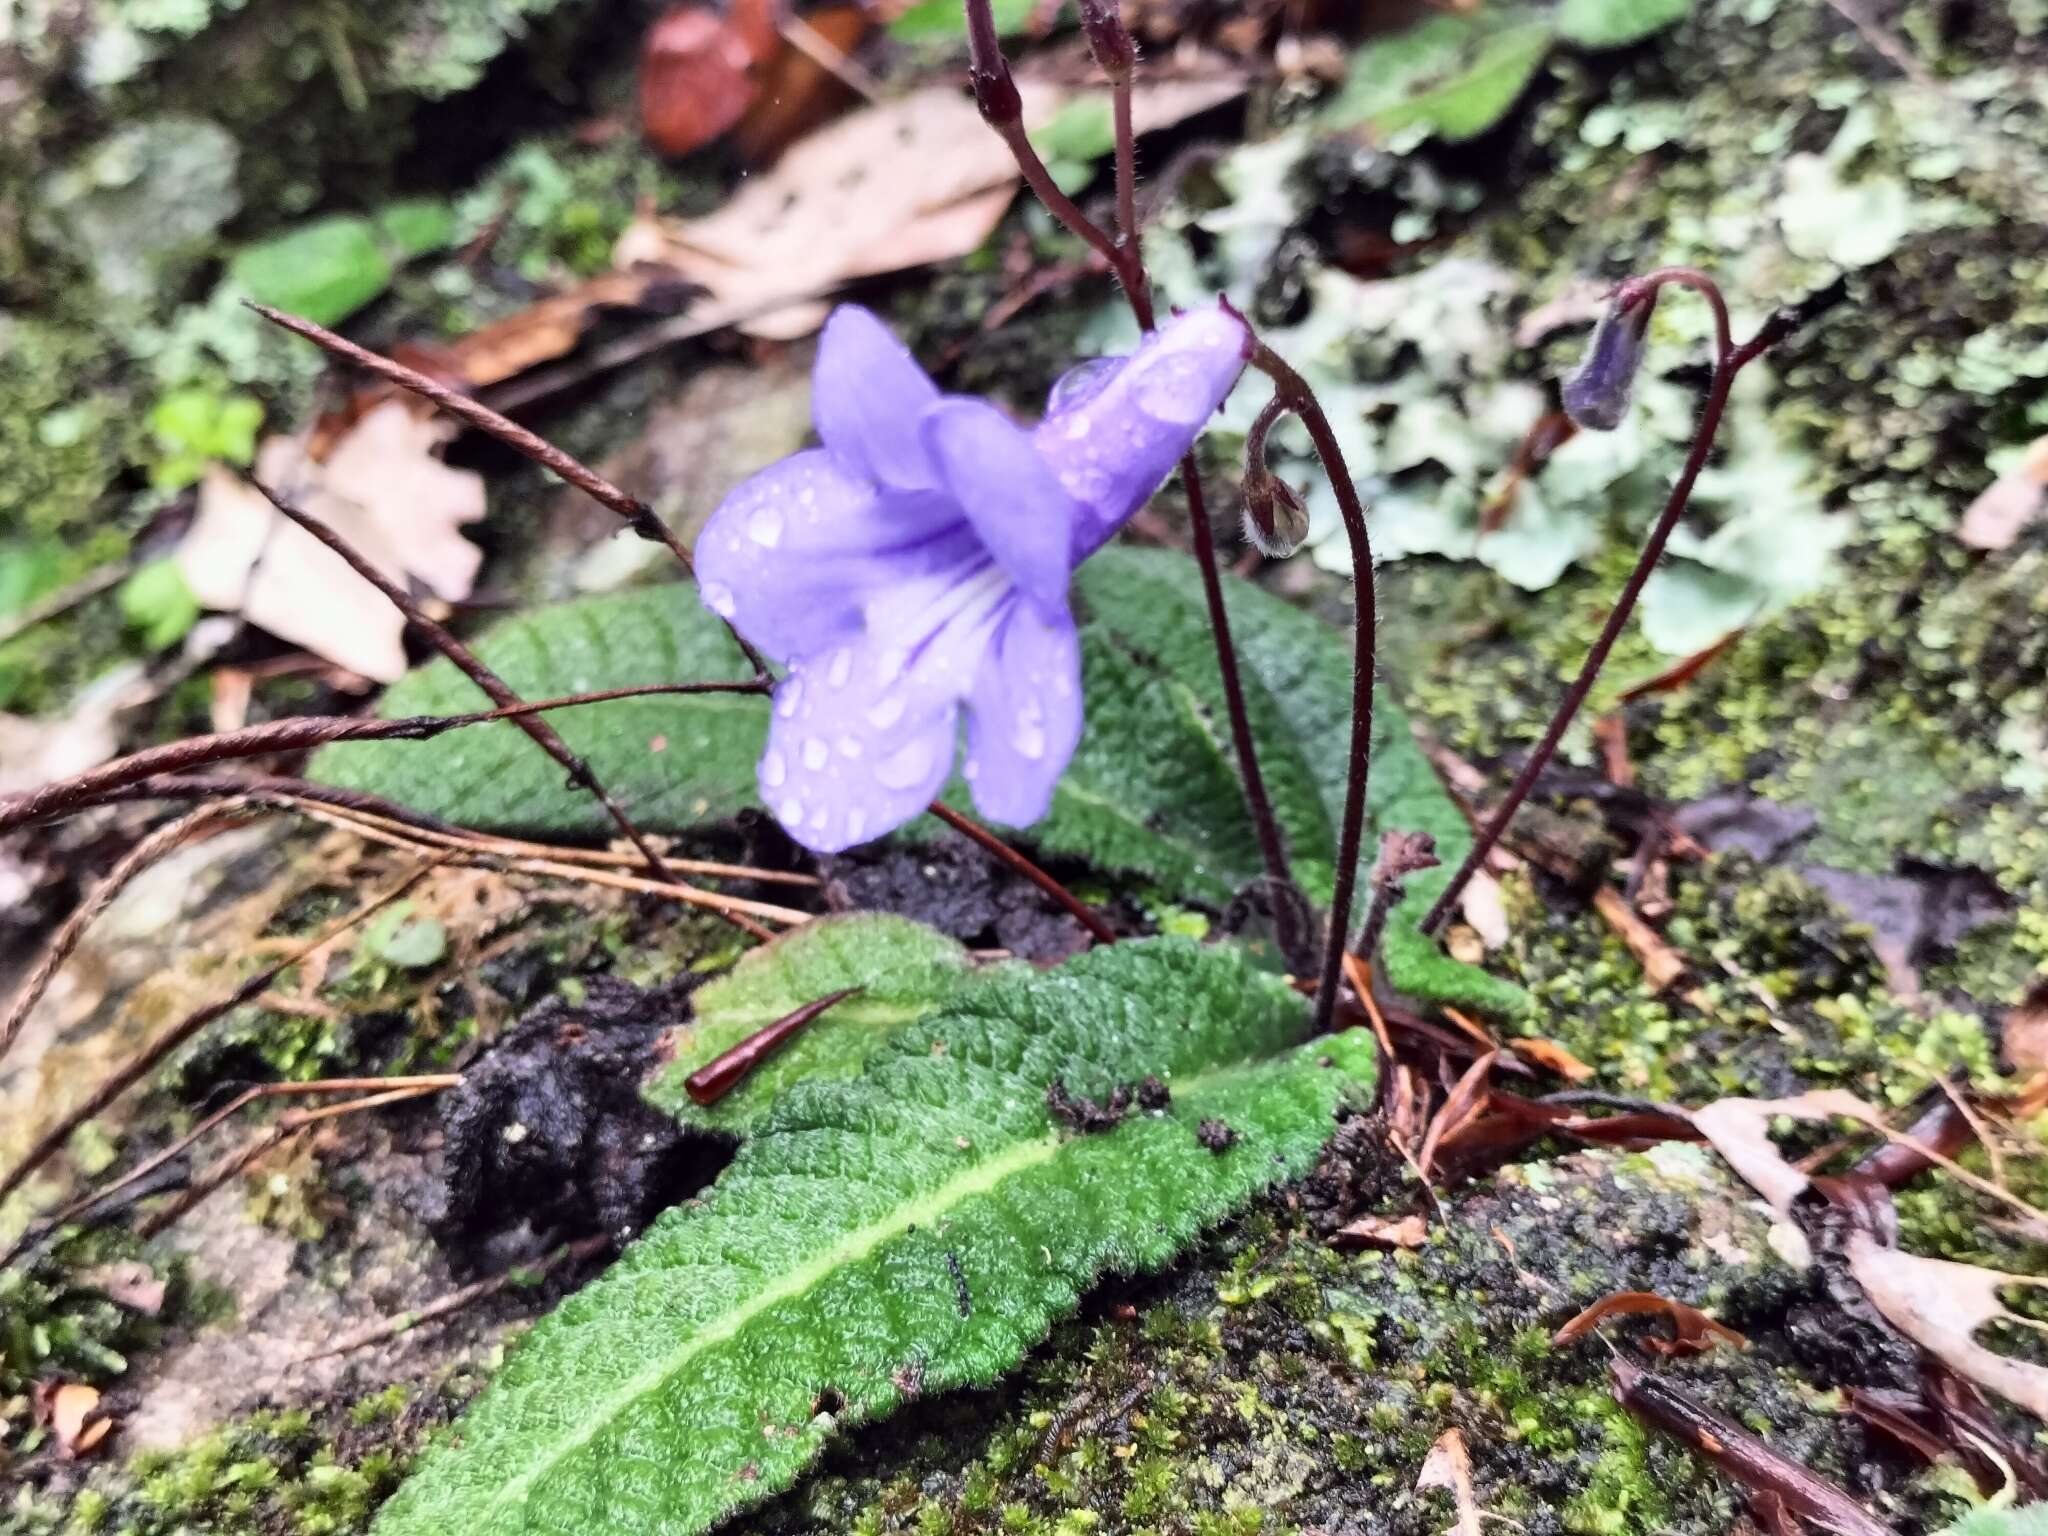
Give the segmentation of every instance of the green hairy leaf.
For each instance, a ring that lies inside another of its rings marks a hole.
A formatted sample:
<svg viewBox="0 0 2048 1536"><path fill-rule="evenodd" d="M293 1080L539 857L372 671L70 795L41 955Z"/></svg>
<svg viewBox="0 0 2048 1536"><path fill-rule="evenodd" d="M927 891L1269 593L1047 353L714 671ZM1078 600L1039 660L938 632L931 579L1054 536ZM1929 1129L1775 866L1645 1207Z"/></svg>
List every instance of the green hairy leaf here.
<svg viewBox="0 0 2048 1536"><path fill-rule="evenodd" d="M1162 1265L1196 1234L1276 1181L1304 1173L1329 1134L1339 1100L1370 1085L1374 1046L1363 1030L1303 1043L1306 1004L1233 951L1158 938L1096 950L1052 973L997 976L906 1031L857 1080L790 1087L704 1198L670 1211L601 1279L570 1299L520 1343L483 1397L387 1507L374 1528L382 1536L467 1532L685 1536L789 1485L839 1428L880 1415L918 1393L989 1380L1015 1363L1102 1272ZM1171 1105L1092 1136L1063 1132L1045 1106L1052 1081L1094 1098L1151 1073L1171 1086ZM1210 1118L1227 1124L1236 1140L1214 1152L1196 1132Z"/></svg>
<svg viewBox="0 0 2048 1536"><path fill-rule="evenodd" d="M1177 896L1221 905L1264 871L1229 751L1227 722L1197 569L1183 555L1113 546L1092 558L1077 575L1088 728L1047 816L1024 835L1039 848L1150 877ZM1329 901L1349 750L1351 637L1247 583L1228 579L1225 586L1263 769L1303 887L1315 902ZM640 824L672 832L758 804L754 773L768 721L765 701L737 694L621 700L557 713L550 720ZM746 667L726 632L684 585L614 594L536 610L497 625L475 649L527 698L670 681L745 677ZM372 792L469 826L556 835L607 836L611 824L511 723L499 722L424 742L343 743L321 751L308 770L318 780ZM1383 689L1377 696L1366 858L1386 828L1434 834L1444 866L1414 879L1390 927L1383 959L1390 984L1413 995L1510 1014L1526 1005L1520 990L1450 959L1414 928L1469 844L1469 829L1412 739L1403 714ZM386 692L380 714L442 714L488 707L479 690L440 660L414 672ZM946 798L971 810L965 786L955 781Z"/></svg>
<svg viewBox="0 0 2048 1536"><path fill-rule="evenodd" d="M882 913L816 920L768 946L747 952L730 972L700 987L693 996L693 1018L672 1035L673 1059L647 1091L648 1099L683 1123L744 1136L759 1126L791 1083L858 1077L868 1060L905 1026L933 1013L954 994L998 972L970 970L963 946L917 923ZM862 992L839 1003L759 1066L717 1103L700 1107L685 1092L686 1077L736 1044L809 1002L854 986Z"/></svg>
<svg viewBox="0 0 2048 1536"><path fill-rule="evenodd" d="M1328 128L1361 128L1380 137L1411 131L1456 141L1477 136L1502 118L1522 94L1554 42L1553 24L1547 16L1527 6L1506 6L1455 14L1437 15L1355 51L1343 86L1319 116Z"/></svg>

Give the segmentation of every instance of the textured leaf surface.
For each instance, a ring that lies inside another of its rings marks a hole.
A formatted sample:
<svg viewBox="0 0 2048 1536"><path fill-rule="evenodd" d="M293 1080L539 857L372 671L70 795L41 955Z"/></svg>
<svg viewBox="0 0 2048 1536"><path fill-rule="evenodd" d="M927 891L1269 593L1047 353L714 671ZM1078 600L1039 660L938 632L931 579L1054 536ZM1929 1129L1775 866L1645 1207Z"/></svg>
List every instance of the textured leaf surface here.
<svg viewBox="0 0 2048 1536"><path fill-rule="evenodd" d="M1454 140L1470 139L1494 125L1516 102L1553 45L1552 21L1532 7L1512 5L1432 17L1355 52L1343 87L1320 115L1325 126L1363 129L1382 137L1410 130Z"/></svg>
<svg viewBox="0 0 2048 1536"><path fill-rule="evenodd" d="M1040 847L1146 875L1178 894L1221 905L1263 870L1228 750L1228 731L1198 575L1188 559L1169 551L1110 548L1091 559L1078 575L1088 729L1047 815L1027 836ZM1245 582L1225 582L1263 767L1303 885L1317 902L1328 901L1346 769L1351 666L1349 636ZM625 700L554 714L553 723L643 825L676 830L756 804L753 769L765 736L766 703L745 696ZM476 646L482 657L528 698L690 678L742 677L746 669L727 635L684 587L658 587L540 609L498 625ZM418 743L356 743L325 748L312 762L313 777L382 795L469 826L602 837L611 828L593 802L566 786L559 769L507 722ZM1469 844L1469 829L1411 738L1405 717L1383 690L1378 699L1366 854L1386 827L1434 834L1445 867L1415 879L1390 928L1384 958L1389 982L1415 995L1512 1014L1525 1005L1519 990L1446 957L1414 927ZM386 692L381 714L447 713L486 707L480 693L443 661L419 669ZM947 798L972 807L957 781Z"/></svg>
<svg viewBox="0 0 2048 1536"><path fill-rule="evenodd" d="M694 1018L673 1033L673 1059L647 1091L649 1100L684 1123L743 1136L756 1128L791 1083L851 1078L904 1027L933 1013L961 987L978 984L994 972L969 970L964 947L924 926L889 915L864 914L817 920L743 956L731 972L699 988L693 996ZM711 1106L696 1105L683 1087L688 1075L767 1025L814 1000L851 987L862 987L860 995L841 1001L753 1071L734 1090Z"/></svg>
<svg viewBox="0 0 2048 1536"><path fill-rule="evenodd" d="M670 1211L600 1280L570 1299L517 1346L497 1380L380 1516L380 1536L467 1532L685 1536L790 1483L838 1427L884 1413L915 1392L986 1381L1013 1365L1103 1270L1151 1268L1270 1183L1305 1171L1328 1135L1339 1096L1370 1084L1373 1044L1362 1030L1303 1044L1304 1002L1231 951L1160 938L1094 951L1051 974L1000 976L903 1033L860 1080L792 1087L703 1200ZM1150 1072L1172 1086L1172 1105L1095 1136L1063 1136L1044 1105L1053 1078L1093 1097ZM1209 1117L1225 1120L1238 1139L1220 1154L1205 1149L1195 1128ZM845 1406L829 1417L816 1409L828 1388Z"/></svg>

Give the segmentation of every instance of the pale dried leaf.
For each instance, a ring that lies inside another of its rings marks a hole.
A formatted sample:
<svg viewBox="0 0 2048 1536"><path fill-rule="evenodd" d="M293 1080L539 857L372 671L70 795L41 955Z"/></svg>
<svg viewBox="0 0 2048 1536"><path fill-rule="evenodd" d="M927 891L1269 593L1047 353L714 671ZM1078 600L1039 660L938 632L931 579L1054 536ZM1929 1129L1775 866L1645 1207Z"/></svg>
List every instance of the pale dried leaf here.
<svg viewBox="0 0 2048 1536"><path fill-rule="evenodd" d="M1691 1113L1694 1125L1716 1150L1782 1217L1810 1186L1810 1178L1785 1158L1770 1137L1770 1121L1779 1116L1814 1122L1842 1116L1867 1124L1883 1122L1873 1109L1847 1090L1816 1090L1793 1097L1774 1100L1735 1098L1722 1099Z"/></svg>
<svg viewBox="0 0 2048 1536"><path fill-rule="evenodd" d="M114 1261L86 1270L79 1275L81 1283L99 1292L119 1305L146 1316L155 1316L162 1310L166 1297L167 1285L147 1264L137 1260Z"/></svg>
<svg viewBox="0 0 2048 1536"><path fill-rule="evenodd" d="M444 465L436 452L456 429L442 418L417 416L404 400L390 400L367 412L337 440L324 463L308 463L295 439L278 435L263 443L254 470L259 479L342 537L380 573L400 584L416 583L446 601L468 597L483 556L458 530L486 512L482 477ZM213 466L201 483L198 515L175 555L188 585L204 606L239 613L259 627L364 676L391 682L404 672L403 617L374 587L311 535L283 518L261 495L224 467Z"/></svg>
<svg viewBox="0 0 2048 1536"><path fill-rule="evenodd" d="M1368 1248L1413 1250L1422 1247L1427 1240L1427 1227L1421 1215L1412 1213L1401 1217L1364 1216L1341 1227L1328 1238L1329 1245L1342 1249L1359 1249Z"/></svg>
<svg viewBox="0 0 2048 1536"><path fill-rule="evenodd" d="M995 230L1019 183L1016 165L1003 141L983 123L971 99L954 89L934 87L850 114L793 146L768 174L751 177L724 207L705 217L680 222L639 218L622 235L613 257L622 268L644 263L667 267L710 291L691 311L706 326L740 321L753 334L789 338L815 328L826 309L812 300L851 279L940 262L973 251ZM1225 69L1211 77L1140 84L1134 95L1134 118L1139 133L1163 127L1230 99L1244 90L1243 74ZM1042 82L1021 81L1027 125L1049 121L1069 94ZM903 165L915 165L916 175L899 174Z"/></svg>
<svg viewBox="0 0 2048 1536"><path fill-rule="evenodd" d="M1460 904L1460 915L1479 937L1487 951L1499 950L1507 943L1510 935L1508 918L1500 884L1494 876L1482 870L1474 874L1464 890Z"/></svg>
<svg viewBox="0 0 2048 1536"><path fill-rule="evenodd" d="M146 680L144 667L140 663L122 666L97 679L78 694L65 715L51 719L0 714L0 794L17 793L81 773L112 758L119 750L118 714L148 699L154 692Z"/></svg>
<svg viewBox="0 0 2048 1536"><path fill-rule="evenodd" d="M1882 1315L1898 1329L1957 1372L2041 1418L2048 1419L2048 1368L1999 1354L1977 1341L1975 1331L1991 1321L2028 1322L2005 1307L1996 1294L2003 1285L2042 1285L2038 1279L1913 1255L1882 1245L1865 1232L1854 1231L1845 1248L1850 1272Z"/></svg>
<svg viewBox="0 0 2048 1536"><path fill-rule="evenodd" d="M1992 482L1967 508L1956 532L1959 541L1973 548L1996 551L2009 548L2026 526L2036 519L2048 503L2048 434L2030 444L2017 464Z"/></svg>
<svg viewBox="0 0 2048 1536"><path fill-rule="evenodd" d="M1446 1430L1431 1447L1418 1474L1415 1486L1418 1492L1433 1489L1447 1490L1453 1494L1457 1512L1456 1525L1451 1529L1459 1536L1480 1536L1482 1528L1480 1511L1473 1488L1469 1453L1460 1430L1455 1426Z"/></svg>

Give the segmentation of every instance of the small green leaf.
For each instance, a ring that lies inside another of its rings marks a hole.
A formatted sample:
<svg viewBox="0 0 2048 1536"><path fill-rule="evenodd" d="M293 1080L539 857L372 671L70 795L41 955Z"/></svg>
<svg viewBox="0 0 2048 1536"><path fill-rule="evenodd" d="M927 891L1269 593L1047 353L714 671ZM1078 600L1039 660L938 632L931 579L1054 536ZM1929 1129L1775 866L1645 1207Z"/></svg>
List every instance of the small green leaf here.
<svg viewBox="0 0 2048 1536"><path fill-rule="evenodd" d="M1320 115L1327 128L1363 128L1379 138L1410 130L1455 141L1474 137L1500 121L1525 89L1554 42L1553 22L1530 7L1506 6L1438 16L1359 49L1353 56L1345 83Z"/></svg>
<svg viewBox="0 0 2048 1536"><path fill-rule="evenodd" d="M366 958L404 970L426 969L439 963L448 952L445 926L434 918L414 918L414 904L403 900L379 914L363 930L361 948Z"/></svg>
<svg viewBox="0 0 2048 1536"><path fill-rule="evenodd" d="M455 212L448 203L434 199L413 199L388 204L376 215L376 229L381 240L398 260L406 260L443 249L454 243L458 227Z"/></svg>
<svg viewBox="0 0 2048 1536"><path fill-rule="evenodd" d="M1013 1367L1106 1269L1150 1270L1271 1184L1304 1173L1331 1132L1339 1100L1364 1094L1375 1069L1371 1035L1357 1030L1304 1043L1306 1003L1233 950L1158 938L1096 950L1054 972L994 978L907 1031L856 1080L791 1087L706 1196L665 1213L604 1277L572 1297L518 1344L490 1388L387 1506L373 1529L381 1536L603 1532L608 1536L689 1536L790 1485L836 1434L920 1394L988 1380ZM1045 1105L1053 1080L1094 1099L1151 1074L1167 1082L1172 1102L1099 1135L1065 1134ZM1203 1119L1223 1120L1236 1140L1217 1153L1197 1135Z"/></svg>
<svg viewBox="0 0 2048 1536"><path fill-rule="evenodd" d="M961 988L994 973L970 971L961 945L923 926L891 915L864 914L818 920L742 957L732 971L695 991L692 1021L674 1032L672 1063L648 1086L647 1099L685 1123L741 1135L755 1129L792 1082L851 1078L905 1026L934 1012ZM813 1000L852 987L863 989L822 1015L715 1104L701 1107L689 1099L683 1082L693 1072L760 1029Z"/></svg>
<svg viewBox="0 0 2048 1536"><path fill-rule="evenodd" d="M211 388L195 386L172 390L161 397L150 411L149 426L159 457L151 469L151 481L158 489L177 490L198 480L211 460L243 465L252 464L264 411L260 401L247 394L222 394Z"/></svg>
<svg viewBox="0 0 2048 1536"><path fill-rule="evenodd" d="M175 561L165 557L142 565L126 578L117 594L118 604L126 625L139 632L143 644L151 650L164 650L180 642L198 620L202 608Z"/></svg>
<svg viewBox="0 0 2048 1536"><path fill-rule="evenodd" d="M272 239L243 248L229 263L229 276L254 299L325 325L336 324L386 290L395 274L369 220L340 215L311 222Z"/></svg>
<svg viewBox="0 0 2048 1536"><path fill-rule="evenodd" d="M916 43L965 39L965 10L958 0L919 0L889 25L890 38L899 43ZM1015 36L1029 26L1036 0L992 0L991 9L999 36Z"/></svg>
<svg viewBox="0 0 2048 1536"><path fill-rule="evenodd" d="M1676 23L1690 12L1693 0L1562 0L1555 17L1558 30L1566 40L1586 48L1612 48L1634 43Z"/></svg>

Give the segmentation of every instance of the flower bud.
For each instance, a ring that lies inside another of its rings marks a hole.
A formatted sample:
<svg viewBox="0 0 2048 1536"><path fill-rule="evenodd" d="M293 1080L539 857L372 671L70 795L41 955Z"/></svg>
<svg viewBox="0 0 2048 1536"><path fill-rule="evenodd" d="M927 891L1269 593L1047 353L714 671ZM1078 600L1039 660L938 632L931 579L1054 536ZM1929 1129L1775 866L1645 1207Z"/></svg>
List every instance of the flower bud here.
<svg viewBox="0 0 2048 1536"><path fill-rule="evenodd" d="M1581 429L1609 432L1618 426L1628 411L1633 383L1645 353L1645 338L1655 303L1654 292L1645 298L1626 294L1610 306L1597 325L1580 366L1561 384L1561 396L1564 413Z"/></svg>
<svg viewBox="0 0 2048 1536"><path fill-rule="evenodd" d="M1099 68L1113 81L1128 79L1135 69L1136 53L1133 39L1121 19L1118 0L1079 0L1080 17L1085 36Z"/></svg>
<svg viewBox="0 0 2048 1536"><path fill-rule="evenodd" d="M1308 513L1298 493L1283 481L1265 470L1253 470L1244 483L1244 532L1248 541L1268 558L1283 559L1295 553L1306 539L1309 529Z"/></svg>

